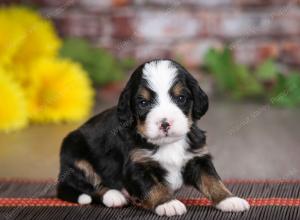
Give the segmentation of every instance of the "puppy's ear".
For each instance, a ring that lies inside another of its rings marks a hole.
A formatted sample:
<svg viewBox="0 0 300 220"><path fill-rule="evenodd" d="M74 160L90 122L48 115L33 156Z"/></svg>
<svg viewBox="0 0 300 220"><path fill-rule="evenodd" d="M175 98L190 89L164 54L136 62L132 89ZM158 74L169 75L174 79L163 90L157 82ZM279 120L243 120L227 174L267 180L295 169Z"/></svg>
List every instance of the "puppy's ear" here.
<svg viewBox="0 0 300 220"><path fill-rule="evenodd" d="M121 124L122 123L127 123L131 124L133 119L131 104L131 95L132 97L131 85L130 81L129 81L126 86L123 90L119 98L117 109L118 118Z"/></svg>
<svg viewBox="0 0 300 220"><path fill-rule="evenodd" d="M141 76L141 71L142 67L140 67L134 71L121 94L118 101L117 110L118 118L120 122L121 123L125 123L127 127L128 126L132 125L133 121L134 123L133 106L132 97L133 97L137 90L138 84L140 80Z"/></svg>
<svg viewBox="0 0 300 220"><path fill-rule="evenodd" d="M192 115L195 120L198 120L207 112L209 104L208 101L208 97L204 91L202 90L198 84L197 80L189 73L187 72L186 76L187 82L187 84L192 93L193 99L193 104Z"/></svg>

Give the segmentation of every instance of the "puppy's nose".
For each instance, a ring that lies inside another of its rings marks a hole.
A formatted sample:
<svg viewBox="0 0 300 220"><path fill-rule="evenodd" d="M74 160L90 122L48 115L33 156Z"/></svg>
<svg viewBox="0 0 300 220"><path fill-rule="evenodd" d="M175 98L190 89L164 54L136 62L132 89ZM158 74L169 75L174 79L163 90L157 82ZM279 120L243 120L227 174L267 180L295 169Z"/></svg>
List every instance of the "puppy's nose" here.
<svg viewBox="0 0 300 220"><path fill-rule="evenodd" d="M165 119L163 119L161 123L160 128L162 130L165 132L167 132L170 128L170 123Z"/></svg>

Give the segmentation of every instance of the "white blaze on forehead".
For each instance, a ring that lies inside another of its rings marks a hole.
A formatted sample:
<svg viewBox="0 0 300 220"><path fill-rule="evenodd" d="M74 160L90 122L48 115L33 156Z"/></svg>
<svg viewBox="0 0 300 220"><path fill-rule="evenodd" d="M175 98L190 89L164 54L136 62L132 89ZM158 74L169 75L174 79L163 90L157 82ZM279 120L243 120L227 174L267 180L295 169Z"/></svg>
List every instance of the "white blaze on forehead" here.
<svg viewBox="0 0 300 220"><path fill-rule="evenodd" d="M177 76L177 68L173 65L171 61L167 60L163 60L159 61L153 61L144 65L143 72L143 77L148 83L149 88L154 91L156 95L155 100L156 101L147 115L145 122L145 134L150 142L161 146L165 144L172 143L184 137L188 131L188 119L186 116L173 100L169 93L169 91L173 84ZM161 127L161 123L163 119L167 119L170 124L167 137Z"/></svg>
<svg viewBox="0 0 300 220"><path fill-rule="evenodd" d="M143 71L143 76L147 81L148 82L151 89L159 94L166 94L169 90L177 74L177 69L172 65L171 61L165 60L161 61L153 61L145 65Z"/></svg>

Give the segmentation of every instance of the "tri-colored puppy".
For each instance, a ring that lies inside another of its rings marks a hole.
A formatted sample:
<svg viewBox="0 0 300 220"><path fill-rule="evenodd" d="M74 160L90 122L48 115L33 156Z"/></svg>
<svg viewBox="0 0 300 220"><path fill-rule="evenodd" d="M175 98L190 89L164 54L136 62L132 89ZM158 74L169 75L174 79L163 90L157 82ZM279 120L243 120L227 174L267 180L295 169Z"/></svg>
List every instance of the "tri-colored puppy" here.
<svg viewBox="0 0 300 220"><path fill-rule="evenodd" d="M206 112L208 108L208 98L191 74L180 65L172 60L155 60L143 64L135 70L121 95L117 106L107 110L92 118L78 129L72 132L64 139L61 150L61 163L58 188L58 197L64 200L81 204L102 203L108 207L119 207L125 205L129 202L147 209L151 209L159 215L171 216L185 214L186 206L174 197L172 193L184 184L191 185L199 190L208 198L212 200L216 208L225 211L244 211L249 209L249 204L243 199L236 197L225 187L217 173L212 162L211 157L205 145L206 138L204 132L197 127L196 123Z"/></svg>

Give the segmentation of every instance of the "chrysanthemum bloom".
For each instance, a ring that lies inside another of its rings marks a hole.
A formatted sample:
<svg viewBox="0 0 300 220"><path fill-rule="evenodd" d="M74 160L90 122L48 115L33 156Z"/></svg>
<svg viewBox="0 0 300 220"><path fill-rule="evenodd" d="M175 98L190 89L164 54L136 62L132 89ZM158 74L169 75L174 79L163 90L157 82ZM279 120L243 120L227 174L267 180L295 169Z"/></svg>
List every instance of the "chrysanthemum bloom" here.
<svg viewBox="0 0 300 220"><path fill-rule="evenodd" d="M92 106L93 100L93 91L91 84L86 72L81 67L81 66L69 60L61 59L45 59L45 58L36 61L28 73L29 75L29 83L26 92L28 100L30 118L36 122L49 122L72 121L80 120L88 116Z"/></svg>
<svg viewBox="0 0 300 220"><path fill-rule="evenodd" d="M15 21L11 20L6 11L2 9L0 9L0 62L1 66L5 66L10 65L12 61L12 57L15 55L23 40L21 36L22 36L24 31Z"/></svg>
<svg viewBox="0 0 300 220"><path fill-rule="evenodd" d="M12 35L17 35L16 39L14 38L8 41L2 41L0 36L0 43L8 44L8 48L12 50L11 61L11 67L17 75L17 79L24 80L26 81L27 74L27 69L35 59L42 57L54 57L56 56L61 45L61 42L55 31L54 27L50 21L43 18L36 12L30 9L16 6L4 7L0 10L0 23L4 28L0 27L0 35L3 38ZM6 56L6 51L0 51L0 56ZM10 33L13 31L14 34Z"/></svg>
<svg viewBox="0 0 300 220"><path fill-rule="evenodd" d="M0 131L5 131L7 132L23 128L27 123L27 108L25 99L23 91L17 83L13 81L3 69L0 69L0 126Z"/></svg>

